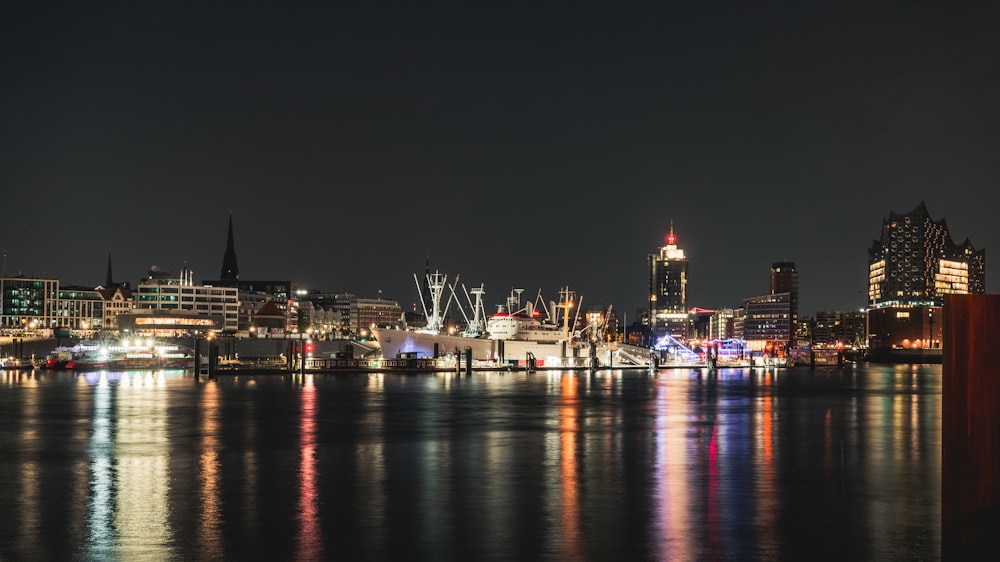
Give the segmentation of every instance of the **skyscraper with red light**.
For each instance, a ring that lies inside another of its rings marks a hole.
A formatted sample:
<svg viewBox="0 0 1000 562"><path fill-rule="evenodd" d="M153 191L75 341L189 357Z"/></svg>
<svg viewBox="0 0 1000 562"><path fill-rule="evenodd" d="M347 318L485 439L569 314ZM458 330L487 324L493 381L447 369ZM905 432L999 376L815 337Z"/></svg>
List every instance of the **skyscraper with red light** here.
<svg viewBox="0 0 1000 562"><path fill-rule="evenodd" d="M677 239L671 222L670 230L665 239L666 245L662 246L657 253L648 255L649 302L650 318L650 331L654 342L661 337L668 334L679 339L687 339L689 329L687 286L688 282L688 263L683 250L677 246Z"/></svg>

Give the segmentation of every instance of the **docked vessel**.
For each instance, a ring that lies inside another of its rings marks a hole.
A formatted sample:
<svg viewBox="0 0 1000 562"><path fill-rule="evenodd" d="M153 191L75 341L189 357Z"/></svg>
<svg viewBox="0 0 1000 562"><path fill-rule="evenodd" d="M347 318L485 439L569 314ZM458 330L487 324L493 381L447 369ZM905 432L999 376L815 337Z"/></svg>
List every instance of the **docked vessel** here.
<svg viewBox="0 0 1000 562"><path fill-rule="evenodd" d="M536 301L522 306L520 300L522 290L515 289L507 300L494 314L486 319L482 306L483 287L473 289L474 301L466 294L466 299L473 312L471 316L458 306L466 320L466 330L450 332L444 328L444 319L451 304L455 302L457 282L450 286L446 284L446 276L435 273L426 275L431 307L425 308L426 326L418 329L372 326L371 330L382 351L383 358L415 357L432 357L470 352L473 360L491 362L518 361L533 357L541 364L565 364L564 359L585 356L585 351L575 337L572 327L577 319L570 319L570 310L576 306L574 293L567 288L560 292L560 301L546 308L540 294ZM451 294L442 311L441 302L445 288L451 288ZM557 322L561 312L562 323Z"/></svg>
<svg viewBox="0 0 1000 562"><path fill-rule="evenodd" d="M97 342L82 342L74 347L57 349L55 357L47 361L45 368L83 371L90 370L147 370L186 369L194 366L194 353L184 346L159 344L151 341L122 341L113 343Z"/></svg>

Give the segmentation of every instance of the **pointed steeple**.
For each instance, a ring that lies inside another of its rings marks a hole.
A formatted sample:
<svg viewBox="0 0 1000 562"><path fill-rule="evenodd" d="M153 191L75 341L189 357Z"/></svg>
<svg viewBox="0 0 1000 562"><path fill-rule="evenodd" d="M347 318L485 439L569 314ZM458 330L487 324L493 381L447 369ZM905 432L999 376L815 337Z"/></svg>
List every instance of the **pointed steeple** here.
<svg viewBox="0 0 1000 562"><path fill-rule="evenodd" d="M237 281L239 272L238 268L234 245L232 214L230 213L229 219L227 243L222 266L220 280L227 281Z"/></svg>
<svg viewBox="0 0 1000 562"><path fill-rule="evenodd" d="M666 238L667 245L676 245L676 236L674 232L673 223L671 219L670 224L670 229L668 234Z"/></svg>
<svg viewBox="0 0 1000 562"><path fill-rule="evenodd" d="M112 268L111 253L109 248L106 275L105 288L110 289L114 287L113 281Z"/></svg>

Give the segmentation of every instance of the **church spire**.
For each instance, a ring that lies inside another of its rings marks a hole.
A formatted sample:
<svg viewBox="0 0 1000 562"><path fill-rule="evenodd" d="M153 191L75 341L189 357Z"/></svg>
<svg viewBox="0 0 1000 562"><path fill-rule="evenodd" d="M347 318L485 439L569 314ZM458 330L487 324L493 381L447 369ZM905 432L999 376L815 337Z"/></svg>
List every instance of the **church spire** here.
<svg viewBox="0 0 1000 562"><path fill-rule="evenodd" d="M107 264L106 277L105 288L111 289L113 286L112 263L111 258L111 253L109 248Z"/></svg>
<svg viewBox="0 0 1000 562"><path fill-rule="evenodd" d="M238 268L234 245L232 214L230 212L229 219L227 243L222 266L220 279L226 281L237 281L239 273Z"/></svg>

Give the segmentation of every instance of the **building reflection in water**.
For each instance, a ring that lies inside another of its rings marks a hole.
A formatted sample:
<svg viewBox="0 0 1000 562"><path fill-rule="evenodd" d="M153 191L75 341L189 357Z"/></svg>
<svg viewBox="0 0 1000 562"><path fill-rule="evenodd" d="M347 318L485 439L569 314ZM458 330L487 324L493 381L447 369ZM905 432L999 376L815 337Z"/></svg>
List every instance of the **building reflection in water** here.
<svg viewBox="0 0 1000 562"><path fill-rule="evenodd" d="M559 532L553 533L551 537L557 540L559 558L566 560L578 560L583 558L581 539L581 533L578 462L577 442L580 437L579 416L580 401L578 395L579 380L576 374L571 372L564 372L560 374L558 420L559 418L558 477L554 480L559 483Z"/></svg>
<svg viewBox="0 0 1000 562"><path fill-rule="evenodd" d="M225 552L222 534L223 522L223 513L220 495L220 488L219 429L220 403L218 382L210 381L202 387L200 410L201 414L201 434L200 455L198 461L198 475L200 508L196 539L199 554L210 559L225 559Z"/></svg>
<svg viewBox="0 0 1000 562"><path fill-rule="evenodd" d="M691 505L687 442L688 418L691 414L688 400L684 393L671 391L670 386L675 383L668 374L656 380L655 423L657 438L655 445L653 516L652 521L655 558L661 560L694 560L695 523L689 516Z"/></svg>
<svg viewBox="0 0 1000 562"><path fill-rule="evenodd" d="M258 453L256 445L256 436L258 432L256 402L247 400L244 404L245 409L241 426L243 431L243 453L242 457L243 467L242 475L243 479L242 497L243 503L242 507L243 523L245 528L254 529L259 525L258 516L258 500L259 472ZM247 387L256 387L256 380L250 376L247 380Z"/></svg>
<svg viewBox="0 0 1000 562"><path fill-rule="evenodd" d="M130 374L102 372L88 373L82 378L88 384L80 391L92 393L93 402L87 451L89 463L87 534L83 555L84 559L112 559L137 557L169 557L169 535L167 488L167 451L168 447L167 422L167 396L157 388L164 383L158 374L142 372Z"/></svg>
<svg viewBox="0 0 1000 562"><path fill-rule="evenodd" d="M364 551L374 553L386 548L386 466L384 440L377 438L383 430L383 407L385 384L385 375L381 373L373 373L368 375L361 414L362 437L355 445L355 472L357 476L357 495L361 500L358 505L359 524L363 532L358 539L364 541Z"/></svg>
<svg viewBox="0 0 1000 562"><path fill-rule="evenodd" d="M546 374L421 377L302 377L289 386L285 377L263 378L239 388L231 377L200 382L153 373L0 374L7 424L3 459L11 472L1 498L18 517L3 521L2 559L53 559L60 550L73 559L245 559L266 554L273 559L352 559L489 557L559 559L601 558L610 551L630 560L775 559L837 556L842 559L918 559L940 550L940 478L940 370L870 366L853 376L849 370L670 371L651 376L608 376L552 371Z"/></svg>
<svg viewBox="0 0 1000 562"><path fill-rule="evenodd" d="M921 389L920 381L924 368L914 365L883 366L879 376L873 376L865 383L873 392L867 393L861 408L866 418L863 451L858 460L869 490L898 490L904 502L867 502L867 511L864 515L868 522L872 552L877 556L886 556L894 550L900 533L912 534L912 544L919 545L928 540L927 534L912 526L900 527L898 522L908 520L910 512L927 511L926 504L932 504L934 513L940 513L941 495L940 431L941 419L940 400ZM920 431L921 427L939 429L934 432ZM928 439L932 435L935 441L921 443L920 438Z"/></svg>
<svg viewBox="0 0 1000 562"><path fill-rule="evenodd" d="M760 375L755 382L761 389L753 412L754 420L753 427L755 431L752 463L756 472L753 488L755 492L756 506L754 521L759 530L758 541L759 554L763 558L773 560L780 558L781 548L778 531L779 517L781 506L777 481L778 471L775 460L775 423L774 372L768 371ZM751 377L758 376L752 372Z"/></svg>
<svg viewBox="0 0 1000 562"><path fill-rule="evenodd" d="M305 374L303 378L301 392L301 403L299 427L300 432L299 443L300 458L299 477L299 498L297 508L295 560L321 560L323 549L322 536L319 523L316 462L316 389L312 374Z"/></svg>
<svg viewBox="0 0 1000 562"><path fill-rule="evenodd" d="M94 404L92 412L91 432L88 448L90 483L90 495L87 538L84 559L115 559L114 509L115 489L114 463L115 459L114 416L113 392L105 373L88 374L87 381L94 384L93 393Z"/></svg>
<svg viewBox="0 0 1000 562"><path fill-rule="evenodd" d="M20 490L16 519L0 522L0 525L16 526L21 540L18 546L23 552L39 552L44 538L36 531L41 527L40 498L41 480L40 467L36 456L41 450L42 445L39 433L40 416L39 405L39 382L29 374L23 375L19 372L12 375L18 379L18 385L26 390L19 428L18 440L22 443L28 443L35 454L25 455L16 467L14 475Z"/></svg>

